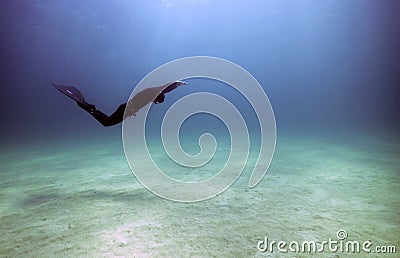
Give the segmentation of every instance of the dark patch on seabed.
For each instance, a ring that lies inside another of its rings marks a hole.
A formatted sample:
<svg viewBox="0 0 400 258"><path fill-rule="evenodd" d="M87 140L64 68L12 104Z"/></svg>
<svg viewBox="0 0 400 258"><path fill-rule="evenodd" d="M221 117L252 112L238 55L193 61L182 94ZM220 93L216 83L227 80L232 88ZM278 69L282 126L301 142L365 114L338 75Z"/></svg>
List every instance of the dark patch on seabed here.
<svg viewBox="0 0 400 258"><path fill-rule="evenodd" d="M31 149L32 158L16 158L9 162L3 160L3 170L1 174L1 213L2 227L1 256L46 256L50 254L65 256L116 256L186 256L189 250L194 256L257 256L265 254L256 249L257 243L267 235L271 241L322 241L335 238L338 230L345 229L349 240L365 241L370 240L376 245L399 245L399 226L398 222L400 203L398 196L400 163L397 158L400 147L392 142L375 141L371 136L366 144L336 143L311 137L297 138L281 135L273 162L265 178L256 188L247 189L248 171L229 189L217 197L200 203L180 204L159 198L145 189L135 179L126 163L118 140L93 142L81 140L71 149L34 156L35 150ZM44 151L45 147L36 145L38 153ZM45 160L48 165L44 167L38 160ZM69 160L70 170L62 160ZM60 162L63 167L62 172L58 169Z"/></svg>

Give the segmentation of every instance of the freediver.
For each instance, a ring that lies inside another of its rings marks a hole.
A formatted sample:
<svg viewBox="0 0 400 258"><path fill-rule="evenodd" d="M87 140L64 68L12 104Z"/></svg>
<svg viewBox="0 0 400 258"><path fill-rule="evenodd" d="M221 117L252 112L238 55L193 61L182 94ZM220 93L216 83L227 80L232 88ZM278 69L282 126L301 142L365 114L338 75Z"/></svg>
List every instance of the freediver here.
<svg viewBox="0 0 400 258"><path fill-rule="evenodd" d="M107 127L116 125L122 122L126 118L130 116L134 116L141 108L152 102L156 104L163 103L165 98L165 94L175 89L179 86L188 84L186 82L180 81L174 81L161 86L147 88L143 90L138 93L131 99L126 103L121 104L114 112L114 113L108 116L101 111L96 109L95 105L88 103L85 99L83 95L76 87L52 83L52 85L62 93L76 101L77 105L89 113L98 121L104 126Z"/></svg>

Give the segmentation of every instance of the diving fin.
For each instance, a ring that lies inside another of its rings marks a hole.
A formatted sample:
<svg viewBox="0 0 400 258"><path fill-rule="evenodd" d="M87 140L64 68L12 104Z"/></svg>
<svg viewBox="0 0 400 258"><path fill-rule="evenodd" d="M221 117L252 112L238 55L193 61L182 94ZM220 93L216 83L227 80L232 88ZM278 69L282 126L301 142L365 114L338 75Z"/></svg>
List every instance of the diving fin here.
<svg viewBox="0 0 400 258"><path fill-rule="evenodd" d="M53 86L62 93L67 96L79 103L87 104L83 95L76 87L70 86L61 85L61 84L52 83Z"/></svg>

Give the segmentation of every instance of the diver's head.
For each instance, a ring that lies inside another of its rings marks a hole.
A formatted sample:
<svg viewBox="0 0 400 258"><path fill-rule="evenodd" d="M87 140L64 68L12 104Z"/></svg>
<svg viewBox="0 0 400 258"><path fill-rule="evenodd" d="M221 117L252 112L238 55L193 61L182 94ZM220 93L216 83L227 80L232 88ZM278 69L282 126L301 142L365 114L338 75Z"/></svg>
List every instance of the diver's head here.
<svg viewBox="0 0 400 258"><path fill-rule="evenodd" d="M155 104L162 103L164 102L165 97L166 96L162 93L158 95L154 101Z"/></svg>

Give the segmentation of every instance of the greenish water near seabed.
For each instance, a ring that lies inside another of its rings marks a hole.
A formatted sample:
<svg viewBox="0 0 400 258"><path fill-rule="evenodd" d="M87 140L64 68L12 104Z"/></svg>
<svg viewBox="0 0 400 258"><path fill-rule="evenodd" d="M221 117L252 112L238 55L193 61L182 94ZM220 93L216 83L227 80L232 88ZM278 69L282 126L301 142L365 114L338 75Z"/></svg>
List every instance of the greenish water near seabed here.
<svg viewBox="0 0 400 258"><path fill-rule="evenodd" d="M298 137L288 134L279 136L274 158L266 176L256 188L248 189L248 180L255 157L251 152L249 163L241 177L225 192L214 198L203 202L183 204L162 199L145 189L134 177L125 159L120 138L110 137L106 140L87 139L65 142L60 140L1 153L0 193L1 199L0 213L1 217L0 257L29 256L105 256L158 257L186 256L201 257L240 257L285 256L307 257L307 253L260 252L257 248L257 243L266 236L271 241L312 241L337 240L336 234L338 230L346 230L349 240L362 242L370 239L374 245L400 246L399 238L400 182L398 153L400 148L397 142L384 140L371 135L366 138L356 136L348 138ZM206 174L211 175L224 162L217 160L206 169L195 170L171 169L170 176L199 180ZM350 254L326 251L314 255L320 257L342 257ZM223 142L219 142L219 151L227 152ZM189 151L193 143L184 143ZM396 257L396 254L386 254L385 257Z"/></svg>

